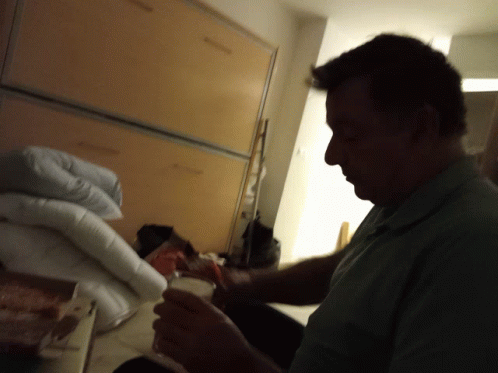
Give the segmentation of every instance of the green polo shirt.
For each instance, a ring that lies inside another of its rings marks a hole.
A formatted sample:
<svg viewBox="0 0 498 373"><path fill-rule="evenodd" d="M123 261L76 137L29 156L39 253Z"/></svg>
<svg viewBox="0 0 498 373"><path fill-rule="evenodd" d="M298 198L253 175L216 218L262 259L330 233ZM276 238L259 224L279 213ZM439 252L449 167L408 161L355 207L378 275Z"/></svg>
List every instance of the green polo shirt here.
<svg viewBox="0 0 498 373"><path fill-rule="evenodd" d="M498 372L498 190L491 182L478 176L473 158L466 157L454 164L418 190L395 211L375 206L369 213L346 248L346 254L331 278L329 294L309 319L302 344L296 353L290 372L296 373L313 372L404 372Z"/></svg>

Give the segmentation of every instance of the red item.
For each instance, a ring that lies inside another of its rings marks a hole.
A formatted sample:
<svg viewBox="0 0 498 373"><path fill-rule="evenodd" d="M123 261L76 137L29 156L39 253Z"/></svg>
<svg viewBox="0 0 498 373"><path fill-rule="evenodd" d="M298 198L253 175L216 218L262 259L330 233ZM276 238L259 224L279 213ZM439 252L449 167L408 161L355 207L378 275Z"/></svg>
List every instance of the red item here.
<svg viewBox="0 0 498 373"><path fill-rule="evenodd" d="M167 277L171 275L177 268L177 262L185 260L185 256L181 249L171 247L157 252L147 260L151 266L164 276Z"/></svg>
<svg viewBox="0 0 498 373"><path fill-rule="evenodd" d="M224 277L217 263L212 260L199 258L200 257L187 258L181 247L166 245L162 245L148 255L145 259L149 264L165 277L169 277L176 270L191 272L210 279L216 283L216 284L225 285Z"/></svg>

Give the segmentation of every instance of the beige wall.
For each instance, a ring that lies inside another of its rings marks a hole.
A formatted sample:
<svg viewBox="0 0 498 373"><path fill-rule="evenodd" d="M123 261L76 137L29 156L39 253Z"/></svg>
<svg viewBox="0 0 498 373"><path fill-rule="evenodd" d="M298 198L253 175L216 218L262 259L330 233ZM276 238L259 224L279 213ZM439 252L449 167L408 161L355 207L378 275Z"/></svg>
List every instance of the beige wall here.
<svg viewBox="0 0 498 373"><path fill-rule="evenodd" d="M493 34L471 35L454 35L452 38L448 58L461 74L465 78L498 78L498 33Z"/></svg>
<svg viewBox="0 0 498 373"><path fill-rule="evenodd" d="M498 78L498 33L491 34L469 35L456 35L452 37L448 58L461 74L463 78ZM475 92L465 94L467 113L468 133L465 139L465 143L468 151L472 153L482 151L486 143L491 123L492 114L497 98L498 92Z"/></svg>
<svg viewBox="0 0 498 373"><path fill-rule="evenodd" d="M328 167L324 161L324 152L330 138L331 133L325 123L325 94L310 90L293 152L275 225L275 236L282 241L282 263L291 262L305 257L327 253L334 248L341 222L347 220L355 224L359 222L370 207L370 203L366 203L357 199L350 184L345 182L339 167ZM343 52L357 45L358 41L353 40L330 19L327 23L319 53L315 64L320 65Z"/></svg>
<svg viewBox="0 0 498 373"><path fill-rule="evenodd" d="M469 153L477 153L483 151L485 146L491 123L493 110L498 98L498 92L470 92L465 94L465 101L467 109L467 116L468 132L464 139L464 141L466 148Z"/></svg>
<svg viewBox="0 0 498 373"><path fill-rule="evenodd" d="M290 69L286 80L287 84L283 93L279 114L273 124L269 137L266 159L267 175L262 184L260 199L260 209L264 223L273 227L278 212L285 183L297 135L299 130L304 108L309 92L309 87L305 82L309 75L310 66L316 64L316 60L321 43L326 23L325 19L307 18L300 21L297 40Z"/></svg>

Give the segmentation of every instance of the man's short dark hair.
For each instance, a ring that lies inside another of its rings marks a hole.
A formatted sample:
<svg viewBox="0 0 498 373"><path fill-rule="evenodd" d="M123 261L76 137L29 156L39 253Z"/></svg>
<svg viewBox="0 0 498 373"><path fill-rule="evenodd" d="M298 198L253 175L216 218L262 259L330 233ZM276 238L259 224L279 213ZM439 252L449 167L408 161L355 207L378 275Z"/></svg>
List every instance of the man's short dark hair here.
<svg viewBox="0 0 498 373"><path fill-rule="evenodd" d="M389 34L380 34L368 42L343 54L323 65L312 70L312 85L317 88L332 91L348 79L356 77L367 77L370 81L371 98L378 109L388 113L400 116L412 113L416 110L428 104L438 111L440 119L440 136L464 135L466 130L464 97L461 88L461 76L448 62L445 56L419 40L411 37Z"/></svg>

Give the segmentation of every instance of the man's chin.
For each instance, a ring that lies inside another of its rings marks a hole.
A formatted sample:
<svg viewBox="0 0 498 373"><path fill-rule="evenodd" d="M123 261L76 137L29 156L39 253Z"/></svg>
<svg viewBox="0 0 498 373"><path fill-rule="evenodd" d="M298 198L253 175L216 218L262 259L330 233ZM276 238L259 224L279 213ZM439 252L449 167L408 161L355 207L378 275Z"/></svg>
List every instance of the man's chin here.
<svg viewBox="0 0 498 373"><path fill-rule="evenodd" d="M355 194L358 198L362 200L366 200L371 202L375 204L374 199L375 201L375 197L374 194L370 191L366 190L360 186L356 185L354 185L354 188Z"/></svg>
<svg viewBox="0 0 498 373"><path fill-rule="evenodd" d="M389 206L393 204L393 202L385 197L383 198L382 199L382 195L375 194L374 192L359 188L355 186L355 193L356 195L359 199L369 201L373 204L379 206Z"/></svg>

